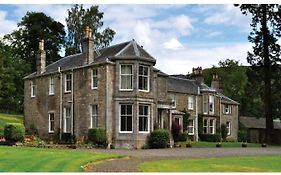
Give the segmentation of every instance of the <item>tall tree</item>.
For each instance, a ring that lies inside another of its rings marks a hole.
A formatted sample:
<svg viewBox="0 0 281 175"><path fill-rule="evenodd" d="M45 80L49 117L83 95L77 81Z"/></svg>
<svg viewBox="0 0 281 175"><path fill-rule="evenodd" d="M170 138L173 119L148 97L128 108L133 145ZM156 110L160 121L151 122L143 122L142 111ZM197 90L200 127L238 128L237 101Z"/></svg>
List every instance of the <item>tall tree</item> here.
<svg viewBox="0 0 281 175"><path fill-rule="evenodd" d="M98 6L92 6L88 9L83 9L83 5L79 5L75 4L70 10L68 8L68 16L66 19L68 34L67 38L66 55L72 55L70 54L80 53L82 50L82 43L84 36L84 31L86 26L88 26L92 29L94 37L94 41L95 47L100 48L108 46L112 40L116 32L109 28L102 30L101 29L103 26L103 21L102 21L104 13L99 11Z"/></svg>
<svg viewBox="0 0 281 175"><path fill-rule="evenodd" d="M38 50L38 44L40 39L44 39L45 41L46 58L47 64L49 64L61 58L59 54L60 49L64 45L65 41L65 34L64 27L61 23L56 21L50 17L41 12L28 12L22 19L18 25L19 29L10 34L4 37L9 40L11 44L15 49L15 54L26 61L27 63L31 64L32 71L36 71L36 54Z"/></svg>
<svg viewBox="0 0 281 175"><path fill-rule="evenodd" d="M252 26L252 31L248 37L249 41L255 44L253 47L253 53L248 52L247 61L251 64L253 69L261 73L258 75L262 78L263 84L263 97L264 111L264 115L266 119L266 143L272 143L273 127L273 107L272 98L273 74L280 63L280 47L278 43L277 44L278 39L281 35L280 31L281 27L281 6L273 4L268 5L264 4L260 4L252 5L248 4L246 5L239 5L240 9L244 15L250 14L252 17L251 28Z"/></svg>

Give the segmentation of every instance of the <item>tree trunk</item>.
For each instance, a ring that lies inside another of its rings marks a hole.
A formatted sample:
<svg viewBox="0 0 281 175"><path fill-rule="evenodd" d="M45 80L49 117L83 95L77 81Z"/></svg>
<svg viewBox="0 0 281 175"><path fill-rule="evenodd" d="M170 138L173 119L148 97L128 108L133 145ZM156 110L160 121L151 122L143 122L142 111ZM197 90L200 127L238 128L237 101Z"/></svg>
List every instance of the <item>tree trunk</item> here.
<svg viewBox="0 0 281 175"><path fill-rule="evenodd" d="M271 77L272 79L271 71L271 67L269 55L269 47L268 34L269 34L267 26L267 5L263 4L262 7L262 26L263 42L263 46L264 66L264 97L263 95L264 103L264 113L266 120L266 141L268 144L272 143L273 126L272 107L272 101L271 82Z"/></svg>

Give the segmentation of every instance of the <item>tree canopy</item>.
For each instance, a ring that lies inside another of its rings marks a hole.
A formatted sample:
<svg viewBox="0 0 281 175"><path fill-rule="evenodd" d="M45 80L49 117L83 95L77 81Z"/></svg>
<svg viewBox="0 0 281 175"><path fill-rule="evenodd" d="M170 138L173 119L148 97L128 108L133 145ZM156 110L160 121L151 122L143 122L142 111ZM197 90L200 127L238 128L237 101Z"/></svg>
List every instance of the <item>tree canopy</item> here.
<svg viewBox="0 0 281 175"><path fill-rule="evenodd" d="M66 19L68 35L67 34L66 51L66 55L69 55L82 52L82 43L84 36L84 31L86 27L87 26L88 26L92 29L93 33L95 47L100 48L102 48L108 46L112 40L116 32L109 28L104 28L106 29L102 30L103 25L103 21L102 21L104 13L99 10L97 6L92 6L88 9L84 9L83 5L79 5L75 4L70 10L68 8L68 16Z"/></svg>

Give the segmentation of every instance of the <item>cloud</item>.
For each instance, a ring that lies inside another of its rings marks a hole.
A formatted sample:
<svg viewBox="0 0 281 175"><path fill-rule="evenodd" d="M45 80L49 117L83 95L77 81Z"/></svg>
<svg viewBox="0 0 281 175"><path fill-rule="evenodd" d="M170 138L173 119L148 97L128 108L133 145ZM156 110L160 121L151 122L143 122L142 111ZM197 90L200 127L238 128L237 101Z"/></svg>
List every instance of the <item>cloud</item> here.
<svg viewBox="0 0 281 175"><path fill-rule="evenodd" d="M215 31L213 32L209 32L208 35L210 37L214 37L218 36L222 34L223 33L219 31Z"/></svg>
<svg viewBox="0 0 281 175"><path fill-rule="evenodd" d="M4 35L9 33L16 29L17 27L17 23L15 21L9 20L7 18L7 12L3 11L0 11L0 25L1 23L0 32L0 37L4 36Z"/></svg>
<svg viewBox="0 0 281 175"><path fill-rule="evenodd" d="M184 48L182 44L175 38L171 38L171 39L163 44L163 47L167 49L175 50L182 49Z"/></svg>
<svg viewBox="0 0 281 175"><path fill-rule="evenodd" d="M250 18L250 16L247 16L243 15L238 7L234 7L233 5L229 4L228 5L218 6L212 6L217 9L216 10L212 9L211 11L213 12L215 11L215 13L208 13L208 16L204 19L204 23L211 25L226 24L224 25L236 26L245 28L249 28ZM202 7L202 9L207 10L211 10L207 8L206 9Z"/></svg>

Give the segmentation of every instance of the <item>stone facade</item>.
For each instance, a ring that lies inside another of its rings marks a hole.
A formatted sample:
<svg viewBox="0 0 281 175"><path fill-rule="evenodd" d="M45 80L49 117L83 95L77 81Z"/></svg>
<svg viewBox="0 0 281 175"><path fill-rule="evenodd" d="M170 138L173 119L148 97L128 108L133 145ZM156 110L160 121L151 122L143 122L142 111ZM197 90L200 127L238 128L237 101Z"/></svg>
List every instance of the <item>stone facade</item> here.
<svg viewBox="0 0 281 175"><path fill-rule="evenodd" d="M231 121L231 133L229 137L235 139L237 138L238 121L238 103L232 103L232 114L224 115L221 106L223 105L222 98L215 90L207 91L202 86L200 81L179 79L168 75L153 67L157 61L133 40L132 41L109 47L96 52L90 47L86 47L82 54L66 57L42 69L42 70L25 77L24 106L25 125L27 129L32 125L36 126L38 130L39 136L45 139L52 139L57 135L66 132L70 133L78 138L81 136L87 136L88 129L91 127L94 119L93 117L97 118L97 127L106 128L109 144L113 144L117 147L128 148L140 148L146 143L146 139L150 132L157 128L163 128L171 130L172 122L176 120L182 125L183 115L183 110L191 114L189 119L194 121L194 131L191 135L198 140L198 130L197 123L198 115L202 114L207 118L215 118L218 127L223 123ZM203 114L203 101L202 99L204 94L212 94L215 98L215 111L213 115ZM91 45L92 38L85 39L84 47ZM39 54L38 58L38 62L44 62L45 57ZM131 87L124 90L121 87L121 82ZM192 110L189 104L189 97L193 98ZM175 88L174 82L181 83L180 88ZM97 106L97 114L93 112L93 106ZM129 68L120 69L122 65L129 65ZM96 79L97 87L93 88L93 83ZM140 76L142 69L144 69L144 77ZM130 115L121 118L124 112ZM50 88L54 88L53 93L49 94ZM120 76L125 76L130 79L123 78L122 80ZM65 91L69 86L71 86L71 90ZM127 127L125 132L121 125ZM143 85L146 90L140 90ZM175 95L175 101L170 97ZM98 75L93 75L95 70ZM53 119L51 115L55 115Z"/></svg>

